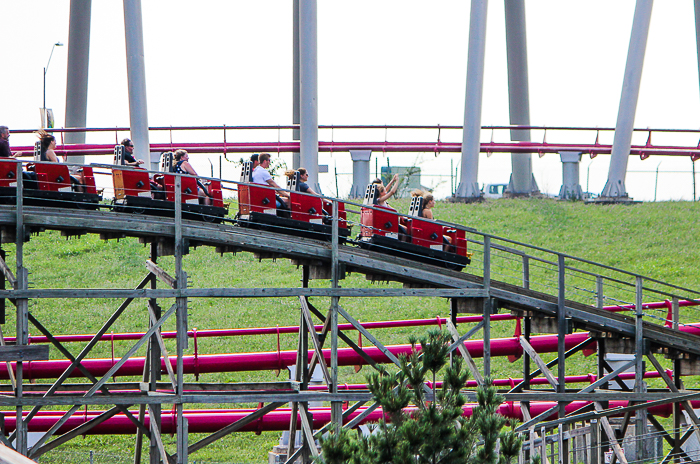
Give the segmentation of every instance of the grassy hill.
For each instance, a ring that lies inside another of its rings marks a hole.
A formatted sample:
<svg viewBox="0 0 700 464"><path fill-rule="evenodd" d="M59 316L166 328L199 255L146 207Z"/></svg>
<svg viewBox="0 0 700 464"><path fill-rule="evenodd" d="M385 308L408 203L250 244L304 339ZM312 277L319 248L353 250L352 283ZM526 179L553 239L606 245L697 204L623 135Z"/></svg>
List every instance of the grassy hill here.
<svg viewBox="0 0 700 464"><path fill-rule="evenodd" d="M653 203L633 205L597 206L543 199L512 199L470 205L440 203L433 209L437 218L470 226L480 231L585 258L693 289L699 288L700 249L696 243L700 204L685 202ZM37 288L132 288L147 274L144 264L150 250L131 238L106 242L93 235L67 241L57 232L48 231L32 238L25 248L25 265L30 271L30 287ZM212 248L198 248L183 259L190 287L295 287L300 285L301 271L286 260L257 262L249 253L217 255ZM298 300L280 299L202 300L192 299L189 303L189 326L202 329L298 325ZM95 333L121 302L116 300L76 300L30 300L30 312L56 334ZM341 299L342 306L361 321L435 317L449 315L448 303L441 299L393 298ZM265 432L261 435L237 434L193 455L190 460L200 462L266 462L268 452L279 439L279 433ZM134 446L132 437L88 437L73 442L42 458L42 462L78 462L92 449L105 454L121 454L127 463ZM277 336L198 339L199 354L277 350ZM115 332L145 331L148 318L143 302L134 302L114 328ZM271 381L278 379L275 372L209 374L199 377L204 382ZM424 329L376 330L375 335L385 344L405 343L408 335ZM520 364L497 358L493 363L493 376L500 378L521 376ZM592 356L568 367L571 373L595 372ZM492 337L512 337L514 323L494 323ZM364 382L363 372L356 374L351 366L340 369L343 382ZM343 283L343 287L367 287L374 285L355 273ZM280 339L281 350L296 349L296 336L284 334ZM110 343L101 343L90 357L110 357L112 349ZM5 335L14 335L13 311L9 310L4 330ZM158 262L165 270L174 273L173 257L163 257ZM10 267L14 266L13 245L4 245ZM313 303L320 308L328 308L329 301L318 297ZM407 200L392 202L401 212L408 209ZM115 343L116 356L127 348L128 344ZM174 449L174 439L165 436L168 449ZM76 353L83 347L76 342L69 347ZM160 301L161 307L168 308L174 301ZM163 329L174 330L174 318ZM123 462L110 456L104 462ZM311 285L328 286L326 280ZM52 347L51 357L61 357ZM103 462L96 453L94 462ZM187 354L194 353L191 342ZM194 376L186 376L186 381L194 381ZM30 334L39 334L30 326ZM174 354L174 342L168 347Z"/></svg>

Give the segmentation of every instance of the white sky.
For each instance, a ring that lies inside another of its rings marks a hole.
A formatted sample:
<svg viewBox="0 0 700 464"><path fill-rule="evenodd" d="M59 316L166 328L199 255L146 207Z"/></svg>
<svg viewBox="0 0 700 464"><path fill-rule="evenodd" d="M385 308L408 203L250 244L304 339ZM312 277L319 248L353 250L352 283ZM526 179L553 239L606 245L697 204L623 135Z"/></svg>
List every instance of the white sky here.
<svg viewBox="0 0 700 464"><path fill-rule="evenodd" d="M336 1L318 0L319 124L463 124L470 1L465 0L411 1L377 0ZM292 123L292 0L222 1L175 1L143 0L143 12L149 119L150 126L189 125L284 125ZM611 127L615 125L635 2L631 0L568 1L526 0L531 118L532 125ZM635 127L672 128L700 128L700 102L692 0L655 1ZM0 46L2 50L0 122L17 130L39 127L43 70L54 42L68 42L69 0L0 0ZM129 125L122 0L95 0L92 7L88 109L88 127L109 127ZM485 78L482 125L508 125L507 81L503 1L489 1ZM651 158L644 162L631 158L629 171L653 171L661 161L661 171L684 171L689 174L661 174L658 198L689 199L693 196L690 159ZM47 106L54 109L58 128L64 124L67 47L55 47L47 77ZM561 166L557 155L533 156L533 171L542 190L557 193L561 182ZM391 155L391 165L421 164L425 174L446 174L451 158L458 167L457 155ZM509 155L481 156L479 182L507 182L510 170ZM591 163L586 155L581 164L581 183L585 190L590 165L589 190L599 193L606 181L609 158L601 155ZM629 172L626 189L636 199L653 199L653 175ZM357 134L323 131L319 140L385 140L385 131ZM341 172L350 172L349 154L321 154L320 161ZM593 142L596 133L563 134L547 133L547 141ZM698 135L664 137L655 135L652 143L697 146ZM388 132L388 140L436 140L436 131L410 133ZM256 141L277 140L277 132L266 133L227 134L227 140ZM202 135L175 133L174 141L198 141L202 136L222 140L222 133ZM16 135L10 140L15 146L32 144L33 138ZM442 141L461 141L461 132L443 133ZM336 193L332 178L320 178L326 192ZM110 134L87 139L110 144L117 136ZM349 186L350 176L342 176L340 195ZM434 187L438 178L425 177L422 184ZM449 177L441 187L443 196L449 193ZM209 164L203 160L199 171L207 174ZM632 143L644 143L647 135L641 134ZM497 140L508 140L507 132L495 135ZM533 140L541 140L543 133L533 132ZM386 165L385 156L379 153L379 165ZM481 140L488 141L492 134L484 132ZM600 140L611 144L610 134ZM225 171L223 177L238 177Z"/></svg>

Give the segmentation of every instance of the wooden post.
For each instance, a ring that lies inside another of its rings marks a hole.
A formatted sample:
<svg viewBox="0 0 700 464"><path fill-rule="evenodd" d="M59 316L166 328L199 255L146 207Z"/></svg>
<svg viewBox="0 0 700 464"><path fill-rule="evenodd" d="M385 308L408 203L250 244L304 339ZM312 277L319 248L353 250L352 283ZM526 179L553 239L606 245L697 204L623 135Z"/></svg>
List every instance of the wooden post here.
<svg viewBox="0 0 700 464"><path fill-rule="evenodd" d="M600 435L600 430L597 418L590 421L590 449L589 460L590 464L602 464L601 458L600 441L599 439Z"/></svg>
<svg viewBox="0 0 700 464"><path fill-rule="evenodd" d="M177 382L176 397L181 400L184 393L184 369L183 356L188 344L187 331L187 297L177 297L176 302L177 307L176 318L176 325L177 333L176 337L177 365L176 376ZM175 271L177 278L177 289L181 290L187 288L187 276L182 267L182 259L184 251L184 244L182 232L182 179L181 175L175 175L175 218L174 222L175 228ZM188 427L187 420L184 415L184 405L180 400L176 405L177 419L177 464L188 464Z"/></svg>
<svg viewBox="0 0 700 464"><path fill-rule="evenodd" d="M338 315L339 297L333 296L331 299L330 323L331 335L331 380L330 391L333 395L338 393ZM339 208L338 201L334 199L332 202L332 243L331 284L332 288L339 288L340 269L339 268L339 239L338 235L339 231ZM331 420L334 425L332 428L336 434L339 433L342 426L342 402L335 401L331 403Z"/></svg>
<svg viewBox="0 0 700 464"><path fill-rule="evenodd" d="M530 273L529 258L527 255L523 255L522 257L523 275L523 288L528 289L530 288Z"/></svg>
<svg viewBox="0 0 700 464"><path fill-rule="evenodd" d="M636 276L636 292L635 347L636 356L635 377L635 393L642 393L645 391L644 384L644 363L643 359L645 354L644 348L643 329L643 313L642 309L643 303L643 280L641 276ZM641 463L644 459L644 440L646 433L646 410L641 409L636 411L635 416L635 430L636 440L635 444L636 456L636 460Z"/></svg>
<svg viewBox="0 0 700 464"><path fill-rule="evenodd" d="M160 346L157 339L157 335L153 334L149 346L150 350L148 354L150 367L149 382L149 390L156 391L157 387L157 383L161 378L161 357ZM149 459L150 464L159 464L160 460L160 454L155 435L152 435L149 445ZM153 404L149 410L153 412L154 416L149 417L151 424L159 431L162 429L161 424L161 416L162 406L159 404ZM150 243L150 260L157 265L158 253L158 249L157 242ZM153 299L148 302L152 307L158 321L162 316L162 311L156 300ZM151 274L150 285L150 289L157 289L157 284L158 280L156 274ZM153 325L152 324L149 317L149 325Z"/></svg>
<svg viewBox="0 0 700 464"><path fill-rule="evenodd" d="M26 290L28 286L28 273L23 264L23 248L25 232L23 205L23 178L21 174L16 176L16 268L17 290ZM16 345L28 345L28 301L25 297L16 301ZM16 438L15 447L16 451L26 456L28 452L27 439L27 423L23 420L17 420L16 429ZM15 395L17 399L21 401L23 397L23 362L16 362L16 383ZM22 405L16 407L16 418L22 418Z"/></svg>
<svg viewBox="0 0 700 464"><path fill-rule="evenodd" d="M558 302L557 311L558 333L558 389L559 393L566 393L566 387L565 380L566 374L566 355L565 336L567 332L567 324L565 310L565 300L566 296L565 279L565 260L564 255L558 254ZM559 436L561 464L567 464L569 455L569 441L563 439L563 432L568 431L568 424L562 424ZM566 417L566 402L560 400L559 405L559 418Z"/></svg>

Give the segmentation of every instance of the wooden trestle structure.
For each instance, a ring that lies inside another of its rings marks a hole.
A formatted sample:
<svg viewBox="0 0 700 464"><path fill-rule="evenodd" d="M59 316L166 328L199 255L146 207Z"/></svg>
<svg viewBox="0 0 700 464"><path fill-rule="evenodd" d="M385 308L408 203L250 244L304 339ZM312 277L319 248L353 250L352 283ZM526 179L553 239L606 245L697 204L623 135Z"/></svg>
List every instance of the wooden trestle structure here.
<svg viewBox="0 0 700 464"><path fill-rule="evenodd" d="M30 409L9 439L0 433L0 441L33 459L84 433L115 414L124 413L150 444L150 462L187 463L189 455L287 403L293 403L292 417L301 416L302 448L291 450L287 463L299 458L308 463L318 452L313 440L331 428L356 426L376 407L368 391L338 391L338 346L341 342L356 350L370 366L376 363L348 336L337 328L342 317L394 363L399 360L339 304L341 298L404 296L448 299L451 318L464 311L483 314L483 322L461 335L454 324L448 324L454 339L453 351L460 351L478 381L491 375L490 316L501 309L523 317L523 382L504 392L507 401L520 401L525 420L518 428L530 432L528 442L533 453L537 433L558 432L560 461L569 462L569 426L583 421L591 435L590 443L611 446L619 463L628 463L607 418L624 414L624 430L631 421L640 437L650 422L671 446L673 459L679 462L691 459L681 451L681 444L693 433L700 437L700 423L688 401L700 398L700 391L683 390L679 375L694 372L700 352L700 337L679 331L679 300L698 298L697 292L562 254L470 231L470 246L475 255L472 265L460 273L338 243L338 221L334 219L331 243L250 230L233 225L182 220L178 176L175 218L73 209L25 207L19 194L15 206L0 206L1 243L16 243L16 270L1 262L5 278L0 295L16 307L17 348L3 347L3 360L18 360L12 395L0 396L2 405L16 408L17 418ZM238 394L252 385L184 383L183 354L188 345L188 301L193 298L250 298L255 297L298 297L301 305L296 378L289 382L257 384L257 393ZM134 236L151 245L146 276L135 289L30 289L22 251L30 230L59 229L66 235L97 234L106 239ZM221 252L251 251L261 258L288 258L302 267L302 288L188 288L182 257L188 243L214 247ZM81 353L72 355L28 310L28 300L34 298L120 298L125 299ZM101 379L91 375L80 363L133 300L146 300L151 324L148 330ZM190 443L184 409L189 404L239 403L265 403L255 413L195 443ZM47 350L28 345L28 328L31 321L73 365L40 396L27 396L22 362L48 356ZM577 391L556 380L565 378L567 359L596 343L598 348L598 381ZM122 364L147 342L150 369L134 387L141 395L115 393L108 382ZM590 332L586 341L567 351L560 335L557 358L546 364L529 344L531 333L569 333L574 329ZM69 412L31 448L27 448L27 423L42 406L69 405ZM170 393L151 394L165 385L161 380L161 358L168 355L159 328L173 315L177 321L176 369L166 363ZM158 418L164 405L174 405L177 413L177 450L169 455L162 442ZM69 432L57 435L58 427L80 407L111 404L112 409ZM673 308L673 328L644 319L643 298L669 300ZM403 288L340 288L344 272L364 273L370 280L403 282ZM542 390L532 390L529 380L541 373L552 383L545 396L558 405L532 418L529 412L530 402L542 400ZM81 369L90 382L81 395L55 395L72 370ZM310 401L331 402L332 423L314 432L308 406ZM633 316L603 310L607 289L617 295L632 295ZM655 417L644 413L650 405L675 404L674 430L666 431ZM484 338L483 369L479 369L462 343L480 331ZM646 357L665 382L665 389L644 389L642 379ZM323 392L308 390L310 373L318 362L330 390ZM621 368L613 368L604 359L605 352L631 352L635 359ZM636 380L633 390L618 380L618 373L635 366ZM578 400L592 401L588 408L566 416L565 405ZM332 298L328 311L315 307L307 300L314 295ZM176 269L168 271L158 265L158 257L174 253ZM661 352L673 361L673 374L670 378L656 357ZM689 433L682 434L680 429L681 408L693 419ZM308 288L310 278L330 278L329 288ZM588 456L591 464L602 464L602 446ZM629 401L629 407L608 409L608 402L620 399ZM175 305L161 310L157 299L175 298ZM330 344L331 362L327 366L320 349ZM313 328L315 318L325 325L320 335ZM297 420L291 420L291 438L296 436ZM592 289L586 296L577 293L585 284ZM310 367L304 357L309 351L315 353ZM144 419L146 408L153 419L147 428ZM139 406L139 416L129 413L128 406ZM623 389L609 390L610 383L620 383ZM346 419L366 404L363 414ZM338 204L334 202L333 215L337 218ZM635 459L643 458L641 445ZM343 411L342 402L352 403Z"/></svg>

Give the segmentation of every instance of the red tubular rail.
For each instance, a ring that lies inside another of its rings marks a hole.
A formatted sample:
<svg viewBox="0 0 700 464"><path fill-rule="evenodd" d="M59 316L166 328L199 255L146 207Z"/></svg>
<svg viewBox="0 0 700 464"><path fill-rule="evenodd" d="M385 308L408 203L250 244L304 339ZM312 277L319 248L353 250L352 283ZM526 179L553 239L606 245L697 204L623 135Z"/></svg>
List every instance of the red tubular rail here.
<svg viewBox="0 0 700 464"><path fill-rule="evenodd" d="M182 148L191 153L234 153L279 152L291 153L299 152L299 142L259 142L237 143L210 142L204 143L151 144L150 152L170 151ZM332 152L356 150L369 150L377 152L444 152L459 153L462 149L461 143L437 142L327 142L319 141L319 152ZM528 142L489 142L480 144L481 153L536 153L543 154L564 151L578 151L594 156L611 153L612 145L592 144L575 144ZM700 156L700 149L696 146L660 146L632 145L629 154L647 157L652 155L690 156L695 157ZM94 144L81 144L67 145L63 144L54 149L57 155L78 156L111 155L114 150L114 145ZM33 153L33 147L13 147L13 150Z"/></svg>
<svg viewBox="0 0 700 464"><path fill-rule="evenodd" d="M240 420L257 410L253 409L239 409L233 410L222 409L218 410L187 410L184 415L187 418L190 432L201 433L213 433ZM289 429L291 411L287 409L278 409L243 427L240 431L256 432L265 431L283 431ZM90 429L89 434L132 434L137 432L135 425L121 413ZM46 411L45 414L39 414L28 423L28 431L33 432L47 432L62 416L62 412ZM60 434L67 432L95 417L104 411L77 412L56 432ZM310 408L313 417L312 427L317 430L330 421L330 408ZM523 420L519 402L502 403L497 412L505 417ZM161 415L162 433L175 433L175 414L166 412ZM557 402L530 402L530 415L535 416L557 405ZM657 416L668 417L672 414L673 405L669 404L649 408L649 413ZM6 432L14 432L16 425L16 416L14 411L2 411L5 415L5 424ZM576 401L566 405L566 413L570 414L590 404L588 401ZM382 410L376 409L362 423L376 422L383 417ZM628 401L609 401L609 408L621 408L629 405ZM468 404L463 407L465 416L471 416L475 404ZM346 422L362 413L367 408L360 408L344 420ZM692 408L700 408L700 401L692 401ZM145 424L149 428L149 417L146 413ZM549 419L558 418L555 412ZM297 425L301 427L300 418Z"/></svg>

